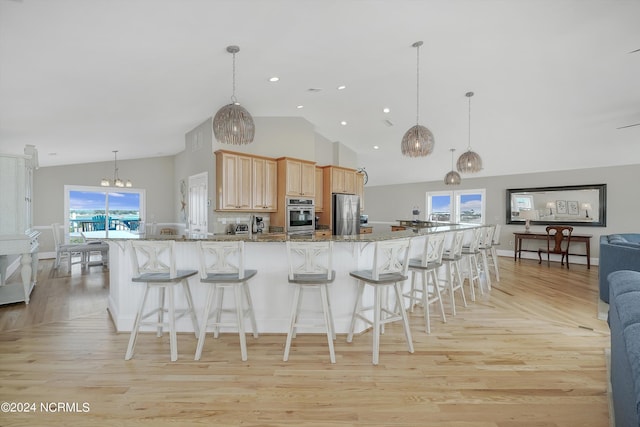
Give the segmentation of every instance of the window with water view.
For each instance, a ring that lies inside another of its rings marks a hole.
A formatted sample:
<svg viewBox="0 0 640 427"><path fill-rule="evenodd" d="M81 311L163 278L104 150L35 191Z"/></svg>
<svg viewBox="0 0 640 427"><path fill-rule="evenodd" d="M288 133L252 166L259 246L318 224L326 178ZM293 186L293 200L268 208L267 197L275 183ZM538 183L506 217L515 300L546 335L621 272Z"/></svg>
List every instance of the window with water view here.
<svg viewBox="0 0 640 427"><path fill-rule="evenodd" d="M461 223L483 224L485 212L485 189L478 190L464 190L449 192L433 192L427 193L427 219L431 221Z"/></svg>

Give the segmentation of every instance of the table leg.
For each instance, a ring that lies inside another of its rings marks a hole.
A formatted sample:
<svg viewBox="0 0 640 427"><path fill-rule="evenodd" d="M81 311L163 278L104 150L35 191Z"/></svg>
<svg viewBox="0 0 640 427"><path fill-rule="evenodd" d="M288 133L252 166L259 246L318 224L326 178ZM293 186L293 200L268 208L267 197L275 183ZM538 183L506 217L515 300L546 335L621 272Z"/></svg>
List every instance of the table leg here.
<svg viewBox="0 0 640 427"><path fill-rule="evenodd" d="M589 270L590 268L590 239L587 239L585 244L586 246L587 266Z"/></svg>

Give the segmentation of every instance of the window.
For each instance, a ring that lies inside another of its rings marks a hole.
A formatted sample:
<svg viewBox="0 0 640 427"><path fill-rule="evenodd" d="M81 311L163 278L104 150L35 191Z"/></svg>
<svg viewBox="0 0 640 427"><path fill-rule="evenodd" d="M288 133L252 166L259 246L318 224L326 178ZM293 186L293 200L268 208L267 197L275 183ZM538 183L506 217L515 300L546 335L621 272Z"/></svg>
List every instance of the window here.
<svg viewBox="0 0 640 427"><path fill-rule="evenodd" d="M77 235L84 230L124 230L137 231L144 220L145 191L136 189L93 187L65 186L65 229L72 235Z"/></svg>
<svg viewBox="0 0 640 427"><path fill-rule="evenodd" d="M479 189L477 190L468 190L433 192L426 192L427 204L427 219L431 221L459 223L485 224L485 189Z"/></svg>

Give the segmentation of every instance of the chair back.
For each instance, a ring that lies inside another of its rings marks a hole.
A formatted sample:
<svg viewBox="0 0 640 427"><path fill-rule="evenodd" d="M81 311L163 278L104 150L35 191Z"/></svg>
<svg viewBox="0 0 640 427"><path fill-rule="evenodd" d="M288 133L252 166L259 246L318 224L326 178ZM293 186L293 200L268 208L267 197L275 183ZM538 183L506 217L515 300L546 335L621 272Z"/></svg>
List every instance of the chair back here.
<svg viewBox="0 0 640 427"><path fill-rule="evenodd" d="M64 244L64 238L63 231L59 223L54 223L50 226L52 227L52 231L54 243L57 252L58 248L59 250L60 245Z"/></svg>
<svg viewBox="0 0 640 427"><path fill-rule="evenodd" d="M288 262L288 276L289 280L301 279L305 276L321 276L327 280L331 280L333 273L332 267L333 249L333 241L329 240L317 241L310 242L304 241L295 241L287 240L286 243Z"/></svg>
<svg viewBox="0 0 640 427"><path fill-rule="evenodd" d="M130 249L132 273L134 277L139 277L145 275L167 274L171 278L177 277L175 257L175 241L165 240L167 241L147 241L129 240Z"/></svg>
<svg viewBox="0 0 640 427"><path fill-rule="evenodd" d="M409 265L408 261L409 251L411 241L410 237L403 239L397 239L385 241L379 241L375 242L374 251L374 255L372 271L372 279L379 280L381 275L392 274L400 274L406 277Z"/></svg>
<svg viewBox="0 0 640 427"><path fill-rule="evenodd" d="M570 243L571 235L574 227L568 226L547 226L546 230L548 238L547 241L547 252L551 253L560 254L564 252L568 252ZM566 239L566 244L564 249L562 248L562 244ZM554 245L551 249L551 244L552 240Z"/></svg>
<svg viewBox="0 0 640 427"><path fill-rule="evenodd" d="M238 279L243 279L245 272L245 260L244 241L225 241L221 242L205 241L198 241L200 273L201 279L206 279L209 274L221 274L238 275Z"/></svg>
<svg viewBox="0 0 640 427"><path fill-rule="evenodd" d="M500 240L501 224L496 224L492 240L492 245L500 245Z"/></svg>
<svg viewBox="0 0 640 427"><path fill-rule="evenodd" d="M450 232L453 236L451 240L450 245L445 251L448 257L453 258L458 258L461 256L464 239L465 232L461 230L458 231Z"/></svg>
<svg viewBox="0 0 640 427"><path fill-rule="evenodd" d="M483 235L483 227L477 227L472 229L465 232L464 245L463 243L464 248L470 252L478 252L479 245Z"/></svg>
<svg viewBox="0 0 640 427"><path fill-rule="evenodd" d="M488 225L483 228L483 233L481 247L483 249L488 249L492 247L496 226L494 225Z"/></svg>
<svg viewBox="0 0 640 427"><path fill-rule="evenodd" d="M426 268L429 264L434 265L438 265L442 263L442 257L443 257L446 234L444 233L438 233L426 235L424 250L421 256L421 266Z"/></svg>

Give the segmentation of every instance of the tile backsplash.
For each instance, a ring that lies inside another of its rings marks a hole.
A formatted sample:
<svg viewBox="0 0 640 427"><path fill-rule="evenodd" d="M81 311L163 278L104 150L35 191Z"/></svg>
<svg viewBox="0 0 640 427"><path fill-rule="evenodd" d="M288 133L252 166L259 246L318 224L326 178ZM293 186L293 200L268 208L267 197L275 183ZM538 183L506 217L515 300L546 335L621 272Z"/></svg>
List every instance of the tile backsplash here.
<svg viewBox="0 0 640 427"><path fill-rule="evenodd" d="M216 234L223 234L227 233L234 228L236 224L250 224L253 217L255 216L259 216L263 218L264 225L264 231L267 232L270 224L270 214L260 214L258 215L250 213L238 213L226 212L222 213L216 212L213 224L213 228L212 232Z"/></svg>

